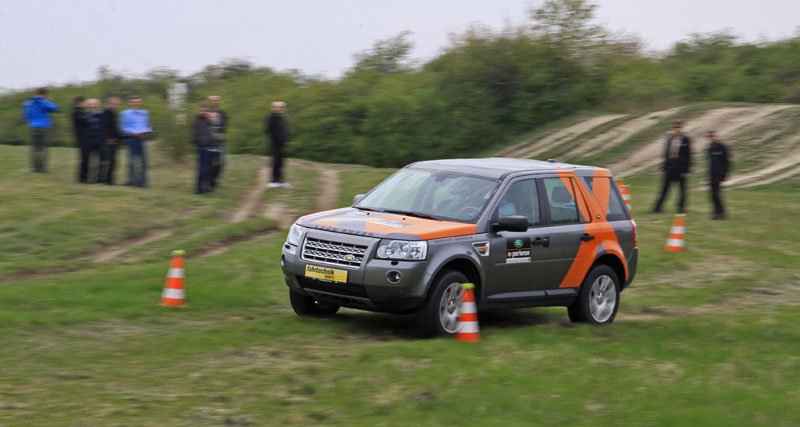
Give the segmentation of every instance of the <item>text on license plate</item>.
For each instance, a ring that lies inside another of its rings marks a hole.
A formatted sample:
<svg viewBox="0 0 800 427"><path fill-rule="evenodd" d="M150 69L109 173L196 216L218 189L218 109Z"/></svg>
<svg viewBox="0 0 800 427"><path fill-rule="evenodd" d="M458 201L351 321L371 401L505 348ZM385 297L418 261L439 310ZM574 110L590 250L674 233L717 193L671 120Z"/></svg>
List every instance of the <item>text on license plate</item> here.
<svg viewBox="0 0 800 427"><path fill-rule="evenodd" d="M347 283L348 271L344 270L313 265L306 265L305 276L311 278L325 281L341 283Z"/></svg>

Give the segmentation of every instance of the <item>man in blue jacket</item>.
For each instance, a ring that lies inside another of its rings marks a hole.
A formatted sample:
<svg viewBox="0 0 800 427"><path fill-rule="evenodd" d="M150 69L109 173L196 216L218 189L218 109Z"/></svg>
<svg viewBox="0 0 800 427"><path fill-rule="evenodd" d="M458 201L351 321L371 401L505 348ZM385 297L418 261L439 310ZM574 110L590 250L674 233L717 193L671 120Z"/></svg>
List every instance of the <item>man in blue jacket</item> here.
<svg viewBox="0 0 800 427"><path fill-rule="evenodd" d="M139 96L133 96L129 98L130 108L122 112L120 116L120 128L124 137L127 142L129 152L128 155L129 181L127 185L139 187L145 187L147 183L146 175L147 171L147 159L145 147L145 140L151 131L151 125L148 111L141 108L142 100Z"/></svg>
<svg viewBox="0 0 800 427"><path fill-rule="evenodd" d="M47 173L47 143L52 123L49 113L58 112L58 106L49 99L46 88L41 88L37 90L36 95L27 100L24 105L23 115L26 120L31 133L31 166L33 172L43 173Z"/></svg>

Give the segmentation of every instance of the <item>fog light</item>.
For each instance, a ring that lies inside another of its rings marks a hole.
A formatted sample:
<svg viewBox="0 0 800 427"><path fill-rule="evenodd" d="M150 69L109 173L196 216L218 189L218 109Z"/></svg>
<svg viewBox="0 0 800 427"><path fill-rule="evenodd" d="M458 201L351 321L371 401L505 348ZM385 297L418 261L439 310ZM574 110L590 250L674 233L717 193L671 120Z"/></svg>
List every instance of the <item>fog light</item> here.
<svg viewBox="0 0 800 427"><path fill-rule="evenodd" d="M388 282L392 284L396 284L399 283L402 277L401 273L395 270L387 272L386 277Z"/></svg>
<svg viewBox="0 0 800 427"><path fill-rule="evenodd" d="M280 263L281 267L285 267L285 256L281 256L281 260Z"/></svg>

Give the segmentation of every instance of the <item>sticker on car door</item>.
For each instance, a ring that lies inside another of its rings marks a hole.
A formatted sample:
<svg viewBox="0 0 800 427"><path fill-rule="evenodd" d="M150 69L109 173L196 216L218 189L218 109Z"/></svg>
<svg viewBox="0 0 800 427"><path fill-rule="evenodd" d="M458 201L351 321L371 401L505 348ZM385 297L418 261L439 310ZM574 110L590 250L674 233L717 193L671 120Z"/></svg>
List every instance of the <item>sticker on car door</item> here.
<svg viewBox="0 0 800 427"><path fill-rule="evenodd" d="M511 238L507 239L506 259L506 263L522 263L531 262L532 258L531 244L531 240L528 236L527 238Z"/></svg>

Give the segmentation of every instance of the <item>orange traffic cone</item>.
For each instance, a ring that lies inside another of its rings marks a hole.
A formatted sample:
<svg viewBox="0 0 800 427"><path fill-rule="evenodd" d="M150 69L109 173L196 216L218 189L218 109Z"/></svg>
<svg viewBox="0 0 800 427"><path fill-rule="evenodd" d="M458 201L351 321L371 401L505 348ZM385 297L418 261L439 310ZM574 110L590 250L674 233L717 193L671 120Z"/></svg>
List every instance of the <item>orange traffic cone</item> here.
<svg viewBox="0 0 800 427"><path fill-rule="evenodd" d="M160 305L171 307L186 307L185 296L183 283L184 279L184 258L185 252L182 250L176 250L172 252L172 258L162 294Z"/></svg>
<svg viewBox="0 0 800 427"><path fill-rule="evenodd" d="M633 215L632 204L632 198L629 190L627 186L624 184L620 182L619 185L622 196L624 203L631 215Z"/></svg>
<svg viewBox="0 0 800 427"><path fill-rule="evenodd" d="M685 233L685 214L677 214L670 229L670 234L666 243L665 248L668 251L677 252L681 252L685 250L685 241L684 237Z"/></svg>
<svg viewBox="0 0 800 427"><path fill-rule="evenodd" d="M475 298L473 290L475 285L471 283L465 283L461 285L464 291L459 309L458 318L458 326L456 334L457 339L463 342L476 342L480 340L479 328L478 321Z"/></svg>

